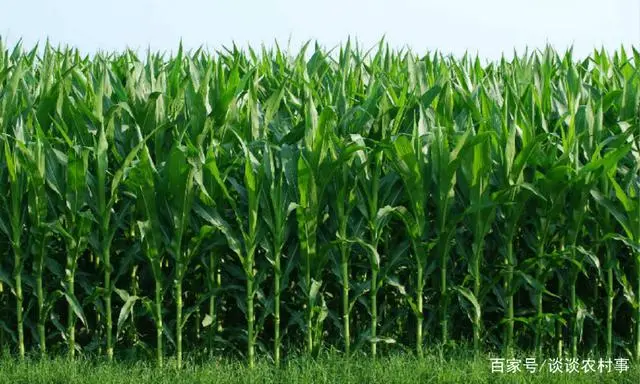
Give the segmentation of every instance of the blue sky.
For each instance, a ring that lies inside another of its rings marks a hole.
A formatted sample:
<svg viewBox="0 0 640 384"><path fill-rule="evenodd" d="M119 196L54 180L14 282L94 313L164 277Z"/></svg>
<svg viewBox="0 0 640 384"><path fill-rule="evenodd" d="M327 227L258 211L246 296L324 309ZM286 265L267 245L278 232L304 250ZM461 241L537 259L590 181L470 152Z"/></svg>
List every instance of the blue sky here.
<svg viewBox="0 0 640 384"><path fill-rule="evenodd" d="M290 38L294 49L308 39L315 39L328 48L345 41L348 36L356 38L366 47L372 46L385 34L388 42L395 47L409 47L418 53L436 49L444 53L458 55L468 51L489 59L498 58L503 51L510 56L514 49L537 48L549 43L562 50L572 44L577 55L587 55L594 47L617 48L622 44L626 46L640 42L640 0L449 0L445 1L413 0L319 0L313 1L291 0L241 0L219 1L191 0L113 0L109 1L51 0L0 0L0 35L11 44L21 37L28 46L48 38L55 43L73 45L90 54L98 50L119 50L128 47L136 49L174 50L181 38L187 47L194 48L202 45L215 49L234 41L241 45L271 44L275 40L285 47Z"/></svg>

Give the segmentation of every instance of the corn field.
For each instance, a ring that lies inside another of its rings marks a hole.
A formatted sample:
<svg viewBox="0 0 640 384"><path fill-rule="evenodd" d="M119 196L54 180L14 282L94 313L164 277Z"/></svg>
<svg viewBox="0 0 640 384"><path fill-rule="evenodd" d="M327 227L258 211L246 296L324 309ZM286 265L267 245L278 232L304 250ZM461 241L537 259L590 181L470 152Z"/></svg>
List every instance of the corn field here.
<svg viewBox="0 0 640 384"><path fill-rule="evenodd" d="M640 53L595 51L583 60L549 49L488 63L466 55L460 58L392 50L383 42L368 53L348 43L331 51L307 43L295 56L278 48L179 51L174 55L127 52L86 56L71 48L0 46L0 343L4 352L24 357L27 353L117 356L130 350L162 363L170 355L180 367L184 353L241 355L251 365L264 355L278 364L293 350L314 355L327 348L370 356L405 350L421 356L433 347L468 343L476 353L499 351L508 357L520 349L540 355L577 356L591 353L640 357Z"/></svg>

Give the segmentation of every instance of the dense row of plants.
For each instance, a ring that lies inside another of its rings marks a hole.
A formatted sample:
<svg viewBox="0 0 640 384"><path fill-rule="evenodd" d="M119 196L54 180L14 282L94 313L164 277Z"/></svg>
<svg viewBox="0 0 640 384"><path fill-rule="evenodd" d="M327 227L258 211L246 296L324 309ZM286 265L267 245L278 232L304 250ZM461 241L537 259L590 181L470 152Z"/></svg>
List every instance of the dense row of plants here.
<svg viewBox="0 0 640 384"><path fill-rule="evenodd" d="M511 356L515 348L565 356L594 353L640 356L640 291L639 54L595 52L583 61L550 49L488 64L467 56L458 59L390 50L383 44L368 54L347 44L330 52L305 46L295 57L279 49L178 52L171 57L150 52L143 58L132 52L86 56L73 49L0 49L0 343L22 357L30 350L46 353L101 353L111 358L120 351L133 350L156 357L159 365L167 354L175 355L180 366L183 351L243 354L252 365L257 353L272 356L277 365L291 349L313 354L326 347L371 354L411 348L420 356L434 345L469 341L476 352L498 349Z"/></svg>

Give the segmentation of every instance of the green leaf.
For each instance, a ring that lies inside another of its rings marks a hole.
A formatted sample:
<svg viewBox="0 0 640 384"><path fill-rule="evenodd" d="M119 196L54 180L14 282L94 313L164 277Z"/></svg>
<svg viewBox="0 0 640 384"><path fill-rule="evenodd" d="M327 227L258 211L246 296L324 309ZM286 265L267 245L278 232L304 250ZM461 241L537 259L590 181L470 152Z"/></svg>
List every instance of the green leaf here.
<svg viewBox="0 0 640 384"><path fill-rule="evenodd" d="M466 287L459 286L454 288L462 297L472 304L474 310L473 315L469 314L470 320L475 323L481 318L481 307L477 299L473 293Z"/></svg>
<svg viewBox="0 0 640 384"><path fill-rule="evenodd" d="M75 295L71 294L65 290L63 293L67 302L70 306L75 314L81 321L85 326L88 326L83 310Z"/></svg>
<svg viewBox="0 0 640 384"><path fill-rule="evenodd" d="M127 299L121 309L118 318L117 326L117 330L116 334L119 335L121 330L124 323L131 314L133 310L135 304L140 297L132 295L127 298Z"/></svg>

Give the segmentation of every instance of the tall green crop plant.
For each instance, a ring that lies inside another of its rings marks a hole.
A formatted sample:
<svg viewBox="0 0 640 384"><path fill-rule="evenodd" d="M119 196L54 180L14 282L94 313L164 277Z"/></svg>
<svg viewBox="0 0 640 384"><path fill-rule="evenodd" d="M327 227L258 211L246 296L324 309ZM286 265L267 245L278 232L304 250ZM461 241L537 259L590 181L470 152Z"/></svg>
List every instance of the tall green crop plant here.
<svg viewBox="0 0 640 384"><path fill-rule="evenodd" d="M335 198L334 202L338 229L336 233L338 240L340 272L340 282L342 286L342 309L344 348L345 354L349 357L351 346L350 315L349 282L350 278L349 271L349 257L351 250L351 245L348 239L349 221L355 200L354 188L349 184L354 184L350 172L349 166L343 165L338 172L337 179L334 184L335 188ZM371 353L375 356L375 348L373 348ZM371 336L375 338L373 327ZM372 318L376 318L375 317L372 311Z"/></svg>
<svg viewBox="0 0 640 384"><path fill-rule="evenodd" d="M470 127L457 140L454 147L450 147L446 132L442 128L438 127L433 129L433 140L430 147L430 174L433 179L431 182L434 188L433 195L435 199L436 207L437 247L436 251L439 259L440 279L441 310L440 315L441 339L443 344L448 344L448 318L449 286L447 268L451 247L451 241L461 216L453 216L453 209L455 196L454 191L456 180L456 174L464 157L464 153L482 140L486 139L485 135L472 135Z"/></svg>
<svg viewBox="0 0 640 384"><path fill-rule="evenodd" d="M241 142L244 152L244 182L247 193L248 213L248 222L242 232L245 251L242 255L237 255L241 258L247 279L246 292L247 297L246 299L248 323L247 327L248 333L248 359L250 367L254 367L256 336L254 326L255 319L254 308L254 299L258 286L254 287L255 277L255 252L258 242L258 215L260 190L262 186L261 180L261 176L256 177L255 170L257 162L243 142Z"/></svg>
<svg viewBox="0 0 640 384"><path fill-rule="evenodd" d="M549 316L544 311L543 303L545 294L550 294L546 287L547 280L551 270L560 265L559 259L565 257L565 239L562 234L558 234L559 224L564 220L563 211L566 207L566 202L570 184L566 166L556 164L548 168L548 173L544 175L539 175L535 183L539 187L539 191L549 199L539 202L539 205L534 205L537 217L529 217L533 222L533 237L532 246L534 250L533 258L526 260L527 266L533 269L533 279L528 275L522 275L532 288L535 297L534 304L535 309L534 326L534 348L538 357L542 357L544 342L545 326L548 322ZM549 245L555 236L560 236L560 244L556 252L551 252ZM557 352L561 355L562 337ZM518 271L522 273L528 273L523 265L525 271Z"/></svg>
<svg viewBox="0 0 640 384"><path fill-rule="evenodd" d="M282 259L284 247L289 237L289 216L296 208L296 204L291 200L295 193L295 153L292 147L286 144L278 147L272 147L271 143L265 141L262 152L262 169L258 172L260 188L256 209L263 213L263 221L269 235L262 238L265 250L270 256L266 258L273 267L274 277L273 299L274 333L274 361L276 366L280 366L281 350L281 292L286 287L293 264L291 255L286 268L282 270ZM263 119L260 123L256 122L259 114L258 99L256 92L257 84L253 83L250 89L249 115L252 122L252 130L264 135L263 129L277 124L278 112L281 107L285 92L285 85L274 87L274 93L266 100L262 114ZM268 67L263 67L264 72L268 72ZM250 154L246 151L245 156ZM271 65L265 62L264 65Z"/></svg>
<svg viewBox="0 0 640 384"><path fill-rule="evenodd" d="M214 246L202 257L206 258L203 262L207 270L207 274L206 279L209 291L208 308L208 312L202 325L209 328L207 335L209 351L210 355L214 351L217 332L221 329L220 322L220 310L217 302L219 298L219 292L222 288L221 281L222 255L222 247L218 246ZM203 173L201 198L203 205L198 201L195 205L196 212L207 221L211 221L210 215L201 213L208 206L212 206L216 200L215 197L222 197L218 185L222 184L221 177L217 168L215 154L215 150L208 150L206 157ZM221 208L216 203L215 208Z"/></svg>
<svg viewBox="0 0 640 384"><path fill-rule="evenodd" d="M153 317L156 330L156 364L162 368L164 358L163 335L164 330L162 301L164 294L164 276L162 270L165 252L165 244L169 243L161 214L163 207L159 205L159 199L155 196L160 188L156 186L159 180L160 176L151 156L147 142L155 130L144 138L139 126L135 130L138 143L129 153L124 162L131 167L123 167L115 177L112 185L115 187L123 181L129 192L135 196L138 204L138 210L135 233L142 243L143 252L150 265L154 283L154 296L152 301L142 300ZM120 180L124 170L127 170L128 177Z"/></svg>
<svg viewBox="0 0 640 384"><path fill-rule="evenodd" d="M572 198L570 202L572 207L570 221L568 226L570 259L572 264L569 273L570 305L571 313L571 355L575 357L578 353L578 343L582 333L582 327L580 322L586 309L577 296L577 281L579 272L585 269L583 255L592 255L579 244L581 230L584 222L588 215L589 201L589 192L594 190L598 182L602 180L602 176L609 174L617 169L618 163L621 159L628 155L631 145L622 143L626 138L626 134L616 137L610 137L614 142L618 142L617 149L607 152L604 156L600 156L601 142L596 149L589 162L574 172L571 188ZM599 270L601 265L592 259L587 259ZM602 224L607 225L605 216ZM610 263L607 259L605 266ZM607 333L607 339L611 338ZM612 326L608 323L607 328ZM610 347L606 350L610 352Z"/></svg>
<svg viewBox="0 0 640 384"><path fill-rule="evenodd" d="M472 291L464 290L462 286L458 288L461 294L471 301L474 309L472 318L474 351L477 355L481 351L482 313L482 305L484 294L490 287L483 286L483 281L490 276L482 270L487 236L496 218L496 205L492 198L490 184L491 170L491 143L487 140L474 147L472 152L468 154L461 167L464 182L462 188L466 196L467 202L466 217L468 225L472 232L471 255L468 266L469 271L472 281ZM482 129L486 129L483 125Z"/></svg>
<svg viewBox="0 0 640 384"><path fill-rule="evenodd" d="M519 263L516 245L519 245L521 219L525 216L525 209L532 196L537 196L544 200L530 181L531 177L530 169L534 164L539 146L546 138L545 134L536 135L535 126L521 116L532 109L529 105L524 103L518 96L519 83L514 84L515 76L509 75L512 68L502 60L501 65L506 71L492 83L487 84L487 92L493 95L492 100L484 100L490 126L498 134L491 147L497 161L495 172L498 189L493 195L493 200L498 204L497 219L504 249L503 285L504 329L503 348L506 356L512 356L515 320L514 301L519 284ZM504 83L501 91L499 83Z"/></svg>
<svg viewBox="0 0 640 384"><path fill-rule="evenodd" d="M183 295L182 284L188 270L189 264L199 244L184 244L184 240L188 236L190 216L195 195L195 188L194 177L197 171L197 165L191 157L192 148L178 142L174 142L161 172L161 179L165 186L166 194L162 197L169 211L171 234L168 246L168 251L175 263L173 275L173 290L176 312L175 336L176 348L176 364L179 370L182 366L183 344L183 330L187 317L183 318Z"/></svg>
<svg viewBox="0 0 640 384"><path fill-rule="evenodd" d="M247 327L247 358L249 366L253 367L255 363L255 345L257 336L255 325L254 300L258 287L256 283L255 254L260 241L259 234L258 219L260 203L260 198L264 177L263 170L259 167L257 159L243 139L237 134L243 153L242 172L244 185L235 183L234 188L242 190L236 191L247 200L238 204L227 186L227 182L219 172L214 150L211 149L207 161L206 168L216 182L226 203L231 207L235 218L235 225L231 225L216 209L207 209L202 206L197 206L196 209L201 217L224 234L230 248L236 255L240 261L246 278L246 294L245 298ZM210 196L207 200L211 206Z"/></svg>
<svg viewBox="0 0 640 384"><path fill-rule="evenodd" d="M366 157L362 165L362 169L363 173L356 177L356 179L359 195L365 197L361 201L364 205L361 209L365 216L369 232L369 239L366 239L372 250L377 251L378 245L382 236L382 231L388 219L388 214L380 206L380 179L382 172L383 159L384 153L381 148L374 148ZM380 268L380 257L370 257L371 282L370 287L370 303L371 323L370 327L371 345L371 353L374 358L377 352L377 345L378 309L377 300L380 283L378 280L378 275ZM344 266L348 261L343 258L343 279L347 278L343 284L348 284L348 265ZM343 299L343 311L346 311L347 317L351 305L347 294L347 299ZM345 328L348 324L348 316L345 320ZM370 255L375 256L375 252Z"/></svg>
<svg viewBox="0 0 640 384"><path fill-rule="evenodd" d="M569 190L567 202L572 208L566 218L566 232L568 237L562 239L561 247L568 243L569 260L574 264L568 266L569 274L568 282L570 295L569 302L569 309L572 313L570 320L571 348L571 356L576 357L578 340L579 313L584 313L584 307L579 312L575 286L579 269L575 264L583 265L582 260L578 260L579 255L576 251L578 241L585 215L588 196L589 184L592 176L581 167L579 156L580 151L590 152L594 150L588 146L591 140L583 140L588 135L592 135L593 130L593 112L589 105L579 106L582 95L582 84L586 80L581 78L574 64L570 64L567 69L567 74L565 78L566 86L562 87L562 93L565 97L560 102L565 102L568 110L568 124L560 128L562 141L561 152L561 161L567 165L567 172L572 186ZM558 332L560 337L558 353L560 356L562 339L561 332ZM561 286L565 283L561 276L558 281Z"/></svg>
<svg viewBox="0 0 640 384"><path fill-rule="evenodd" d="M38 308L38 315L37 330L41 355L43 358L46 354L46 332L45 327L47 312L45 305L46 301L46 295L43 286L44 265L45 263L48 232L49 227L43 224L47 217L47 206L44 176L44 161L38 161L38 173L34 173L32 177L32 191L30 191L30 201L29 205L32 211L32 220L36 230L35 230L37 241L34 258L34 267L36 276L36 292Z"/></svg>
<svg viewBox="0 0 640 384"><path fill-rule="evenodd" d="M26 170L23 165L16 146L11 144L8 138L4 139L4 160L6 164L8 176L8 186L3 194L4 206L8 223L3 223L3 228L6 228L13 254L13 288L16 300L16 321L18 340L18 351L20 358L24 358L25 353L24 330L23 285L22 281L25 259L27 254L24 250L24 228L27 217L26 202L27 182L28 182ZM15 141L22 140L22 130L18 129Z"/></svg>
<svg viewBox="0 0 640 384"><path fill-rule="evenodd" d="M392 275L394 263L390 261L383 266L378 249L384 238L386 229L397 197L401 195L401 191L392 192L398 175L391 170L386 170L388 159L385 155L385 148L389 143L389 136L398 132L402 124L409 94L406 86L396 90L389 84L380 83L377 78L369 87L367 98L364 104L367 112L351 123L358 127L372 125L372 130L364 132L363 137L358 134L351 134L352 140L364 149L357 152L354 163L358 170L355 174L357 198L355 203L364 219L365 232L369 235L362 237L366 239L358 242L364 248L369 257L370 282L369 299L371 322L370 328L371 352L374 358L377 353L378 341L392 342L390 338L378 337L379 312L378 299L379 292L387 280L396 281ZM372 66L380 70L383 51L381 45L380 50L373 60ZM398 283L401 294L406 293L403 286ZM386 90L390 97L380 97ZM396 109L393 115L386 111ZM352 301L358 300L358 291ZM345 55L349 56L352 52L346 51ZM387 61L390 54L387 50Z"/></svg>
<svg viewBox="0 0 640 384"><path fill-rule="evenodd" d="M22 271L26 255L24 251L23 235L26 213L25 194L27 190L27 176L14 144L18 141L24 142L25 121L22 112L26 90L23 89L24 78L28 70L25 61L26 57L19 57L22 49L19 43L15 48L10 62L5 59L7 68L3 72L2 97L0 101L0 133L3 143L4 160L6 169L6 179L1 181L2 185L3 211L2 228L9 240L13 256L13 291L16 298L16 322L18 338L17 342L20 359L24 357L25 352L24 335L24 318L22 282Z"/></svg>
<svg viewBox="0 0 640 384"><path fill-rule="evenodd" d="M37 331L39 348L42 357L46 356L46 336L45 325L47 316L56 294L48 295L43 286L43 279L50 227L48 220L49 203L46 188L47 175L45 165L47 148L44 143L44 133L38 129L31 137L31 142L26 145L18 144L18 147L22 153L24 160L24 165L28 172L28 209L31 233L31 252L33 256L33 268L35 275L35 293L37 300Z"/></svg>
<svg viewBox="0 0 640 384"><path fill-rule="evenodd" d="M203 327L209 327L207 334L207 339L209 354L212 355L215 349L216 336L221 329L220 316L219 317L220 311L218 303L219 297L218 291L221 289L222 285L221 281L220 258L215 249L210 251L206 258L208 259L202 264L206 265L207 271L207 285L210 292L210 295L208 299L208 312L205 316L202 322Z"/></svg>
<svg viewBox="0 0 640 384"><path fill-rule="evenodd" d="M195 211L202 219L218 228L225 228L230 236L226 239L235 247L237 239L234 234L230 225L222 216L221 212L226 206L226 201L233 208L235 201L229 193L224 180L226 173L221 173L218 167L218 157L220 153L220 148L212 146L207 151L203 173L201 198L195 203ZM216 303L217 294L216 289L220 289L220 273L222 257L213 250L208 254L208 273L207 280L211 294L209 301L209 312L208 314L211 328L209 332L209 346L212 350L216 330L216 322L218 318ZM231 170L230 166L227 171Z"/></svg>
<svg viewBox="0 0 640 384"><path fill-rule="evenodd" d="M583 302L577 297L577 281L580 270L585 268L586 264L584 258L584 253L578 252L578 242L582 234L581 230L587 213L589 193L591 186L593 175L585 172L580 172L578 180L572 182L572 192L578 193L572 193L571 204L574 208L571 213L570 222L568 226L569 234L569 257L572 262L569 266L569 273L568 280L570 296L569 303L571 314L570 320L571 352L571 357L577 357L578 353L578 341L582 334L582 320L586 311ZM597 263L595 267L600 267Z"/></svg>
<svg viewBox="0 0 640 384"><path fill-rule="evenodd" d="M615 219L612 220L611 214L604 205L596 203L590 207L590 212L597 218L597 239L604 250L604 257L597 256L601 259L600 264L603 275L604 290L606 295L605 318L605 352L607 357L611 357L613 352L613 304L616 293L614 289L614 265L616 254L614 248L616 244L609 237L614 231ZM598 193L605 196L612 196L612 192L608 177L615 176L619 165L612 163L610 167L605 165L605 170L596 174L593 184L588 192L594 190ZM599 144L605 142L610 132L606 128L604 121L605 104L603 98L596 102L597 107L594 116L593 123L594 133L592 141ZM600 69L605 70L609 64L605 55L601 56L596 53L595 58L601 65ZM600 77L596 81L603 81ZM594 156L598 156L597 150ZM600 72L598 77L603 76Z"/></svg>
<svg viewBox="0 0 640 384"><path fill-rule="evenodd" d="M614 274L615 250L613 241L607 239L604 244L605 252L603 267L605 276L605 292L607 297L606 301L605 340L605 352L607 357L611 357L613 353L613 315L614 301L616 294L614 287ZM605 236L613 232L613 221L609 212L604 212L600 208L596 212L602 212L602 220L599 224L601 229L600 234ZM602 191L608 195L610 191L608 187L608 175L600 176L597 190Z"/></svg>
<svg viewBox="0 0 640 384"><path fill-rule="evenodd" d="M112 150L113 145L108 138L107 129L114 129L115 118L118 113L127 114L121 110L128 108L117 105L104 112L103 106L106 90L110 89L111 85L108 74L108 69L102 64L96 69L97 75L97 83L92 107L94 122L97 126L97 136L94 141L93 148L93 156L95 163L95 191L91 192L96 198L95 204L92 204L94 215L98 221L98 247L97 252L103 264L104 274L103 278L106 334L106 350L108 359L113 360L113 339L112 308L111 299L113 290L112 283L112 276L111 247L116 231L121 224L114 215L116 202L120 199L119 188L124 176L142 145L140 144L124 150L130 150L121 161L120 168L115 170L114 174L109 176L109 151Z"/></svg>
<svg viewBox="0 0 640 384"><path fill-rule="evenodd" d="M79 55L68 52L66 59L63 63L69 67L57 86L58 90L55 113L50 110L51 124L50 131L56 133L49 138L55 153L46 167L50 171L54 212L56 217L55 230L63 240L66 252L63 275L62 292L68 304L66 329L64 335L67 342L69 358L82 348L76 341L77 318L88 328L82 305L76 294L76 278L80 258L87 252L95 217L91 211L93 199L91 195L90 184L91 177L88 164L91 133L88 127L95 118L92 114L88 115L85 97L91 92L86 73L82 71L87 67L88 59L81 59ZM41 117L47 111L43 109Z"/></svg>
<svg viewBox="0 0 640 384"><path fill-rule="evenodd" d="M371 224L378 227L372 228L377 232L372 234L373 240L364 238L362 234L367 218L364 214L365 222L360 218L354 218L354 212L357 207L362 215L370 208L362 201L358 203L358 193L371 194L376 196L367 196L369 203L377 207L378 185L380 169L372 171L368 169L371 165L365 153L367 149L363 137L358 134L352 134L350 140L339 141L337 137L333 136L336 154L334 171L333 175L334 179L331 197L331 205L335 211L337 228L336 232L339 257L339 277L342 288L342 328L345 346L345 354L349 355L351 346L350 323L350 314L356 301L365 292L362 288L355 292L354 296L350 298L350 257L352 244L358 244L367 254L371 272L369 288L370 292L370 308L371 324L369 335L371 345L372 357L376 355L378 312L376 297L381 284L377 277L380 270L380 257L377 250L378 237L375 235L380 233L384 218L374 216L371 220ZM375 158L382 160L382 150L377 150ZM388 216L388 209L383 216ZM359 180L364 177L368 180ZM382 165L381 161L377 164Z"/></svg>
<svg viewBox="0 0 640 384"><path fill-rule="evenodd" d="M574 263L569 266L569 281L570 301L569 305L571 313L570 324L571 343L570 345L572 357L577 357L578 351L578 339L582 333L581 328L581 323L582 313L586 312L583 304L577 297L576 287L579 272L584 266L583 254L577 252L578 242L581 237L583 224L585 219L589 201L589 193L594 175L586 170L584 166L577 170L577 180L572 180L569 201L573 209L570 211L568 227L569 255L570 260Z"/></svg>
<svg viewBox="0 0 640 384"><path fill-rule="evenodd" d="M87 322L81 305L75 294L75 279L78 268L78 261L87 248L90 233L94 219L89 209L89 194L87 178L88 158L89 152L70 141L67 151L66 158L60 158L61 163L58 169L59 174L55 179L62 184L55 187L61 193L58 197L57 208L60 216L56 224L56 230L64 240L66 251L65 274L63 285L63 293L68 305L66 337L69 357L73 357L79 347L76 343L76 317L87 327Z"/></svg>
<svg viewBox="0 0 640 384"><path fill-rule="evenodd" d="M419 357L423 357L423 300L425 280L424 272L428 257L426 245L428 232L427 222L427 202L430 184L427 168L427 159L423 149L425 145L426 134L419 135L419 130L415 129L411 138L404 135L397 137L393 143L392 164L402 179L405 193L408 199L408 207L400 206L393 208L394 213L401 218L406 227L410 240L415 266L415 276L414 299L407 299L416 319L416 352ZM418 124L423 124L422 115Z"/></svg>
<svg viewBox="0 0 640 384"><path fill-rule="evenodd" d="M98 253L104 265L104 299L106 323L106 350L108 359L112 361L113 355L112 327L111 282L111 278L112 268L110 254L110 247L113 236L111 233L110 223L112 208L115 198L115 188L110 189L112 197L108 202L106 193L107 185L108 155L108 143L105 132L103 110L103 97L105 77L105 69L100 70L94 105L94 115L98 121L98 136L96 141L94 154L96 161L97 208L95 214L99 221L98 230L100 243Z"/></svg>
<svg viewBox="0 0 640 384"><path fill-rule="evenodd" d="M0 48L0 196L2 237L1 302L8 310L0 316L0 337L19 352L40 345L40 352L59 350L59 337L73 350L115 355L130 345L135 353L150 345L162 365L164 336L180 351L200 347L200 310L210 300L202 326L233 322L236 313L227 300L235 300L247 323L246 333L226 341L228 333L209 332L209 346L231 350L246 342L246 353L256 359L262 338L273 341L274 359L282 363L285 334L298 324L305 350L317 352L326 333L323 319L330 317L341 334L326 339L353 352L366 341L376 356L382 344L416 336L416 352L422 353L427 326L448 341L472 333L476 352L499 339L497 329L504 330L505 357L530 339L539 353L557 345L558 353L573 355L599 344L596 336L582 337L583 330L601 323L608 356L630 333L616 318L636 312L638 305L636 281L637 145L639 55L618 50L610 58L602 51L581 62L551 49L485 64L467 55L457 60L432 53L419 58L381 46L371 56L348 43L333 57L318 46L291 57L279 50L226 49L211 57L202 50L189 53L180 48L174 57L131 52L90 57L72 49L24 50ZM112 291L123 298L117 330L130 318L132 325L141 325L140 300L154 319L156 335L131 331L111 336ZM472 323L454 331L451 325L459 312L451 300L455 292ZM254 189L246 163L255 177L257 196L252 203L248 191ZM404 222L404 229L387 225L394 214ZM406 305L416 319L407 321L398 307ZM78 327L91 306L90 326ZM114 289L124 277L132 291ZM270 295L263 294L263 280L273 285ZM330 254L336 265L330 272L326 267ZM207 292L191 291L206 282ZM148 262L137 262L138 248ZM172 289L171 302L165 302L167 288ZM22 295L22 308L12 305ZM438 312L424 312L425 303ZM634 318L632 333L640 335ZM530 327L514 329L518 321ZM545 335L555 333L555 344Z"/></svg>
<svg viewBox="0 0 640 384"><path fill-rule="evenodd" d="M516 153L516 128L513 124L509 124L503 135L494 141L494 148L497 152L498 164L496 177L501 188L493 194L494 200L498 205L498 214L497 218L501 223L500 228L505 249L504 256L504 309L504 350L506 356L512 356L515 319L514 310L514 297L516 293L515 274L518 264L517 255L514 251L514 244L520 221L526 204L533 195L542 197L533 185L525 181L524 171L539 144L540 139L535 139L529 142L524 142L520 151ZM507 123L503 119L501 124Z"/></svg>
<svg viewBox="0 0 640 384"><path fill-rule="evenodd" d="M164 351L163 344L163 334L164 328L162 307L164 288L162 267L164 259L164 244L168 243L165 233L160 213L162 209L156 196L157 183L160 177L151 157L146 141L142 136L139 126L136 131L139 142L138 146L141 150L133 150L129 155L132 159L134 154L138 154L138 161L133 163L125 182L130 192L136 196L139 212L138 216L141 220L136 221L137 233L143 244L143 252L150 265L154 283L154 296L152 302L144 301L145 305L149 308L154 320L156 331L156 362L159 367L163 366Z"/></svg>
<svg viewBox="0 0 640 384"><path fill-rule="evenodd" d="M325 302L321 292L322 281L318 279L322 268L326 260L325 256L319 253L317 244L320 220L324 202L323 198L327 184L331 179L331 175L333 163L328 153L329 142L328 138L330 125L334 119L334 113L328 108L324 109L319 117L314 103L311 91L307 89L306 94L304 147L300 151L297 163L297 184L299 203L297 211L298 235L302 259L302 284L306 301L304 313L305 323L306 349L308 353L312 353L319 348L320 327L326 316L326 309L321 304Z"/></svg>
<svg viewBox="0 0 640 384"><path fill-rule="evenodd" d="M130 50L106 67L100 69L93 108L99 110L101 106L100 100L108 97L107 89L111 89L111 98L122 102L111 105L103 114L103 118L97 113L97 137L93 141L97 185L95 195L101 196L94 208L100 219L100 233L99 250L103 255L112 243L116 229L127 224L133 229L132 237L139 241L153 277L153 299L142 298L142 302L151 314L155 325L156 364L162 367L165 353L163 339L164 332L170 335L163 314L163 303L165 287L165 277L163 269L168 267L170 247L178 242L172 243L173 224L180 225L179 214L167 208L173 208L180 203L173 199L175 193L169 197L167 180L172 176L180 179L179 170L169 176L166 140L168 127L173 124L173 116L179 112L177 102L172 98L179 90L167 84L168 71L158 71L159 57L148 55L146 65L142 64ZM135 223L121 223L118 211L126 212L125 207L117 209L115 205L125 194L119 190L121 182L125 184L126 193L132 195L137 208L133 216ZM131 313L136 297L131 294L122 307L121 314ZM114 289L110 273L105 261L103 281ZM172 74L179 70L172 59ZM112 293L105 291L105 298ZM97 97L102 91L104 98ZM118 166L113 173L114 163Z"/></svg>
<svg viewBox="0 0 640 384"><path fill-rule="evenodd" d="M293 266L291 254L289 261L284 269L282 263L284 247L289 237L289 217L291 212L296 209L296 205L292 202L291 198L294 194L292 187L294 172L293 168L294 154L291 148L285 145L279 149L281 156L274 155L274 151L266 143L263 152L264 186L261 190L261 198L263 202L261 210L264 214L263 219L269 233L266 249L270 256L268 260L273 267L274 291L274 322L273 326L274 348L274 361L276 366L280 366L281 356L281 293L287 285L290 273Z"/></svg>
<svg viewBox="0 0 640 384"><path fill-rule="evenodd" d="M154 193L146 193L148 196L144 197L143 209L146 215L147 220L137 222L138 226L139 235L143 243L143 249L146 257L150 264L154 282L154 294L153 301L145 305L149 308L155 323L156 348L155 352L157 366L161 368L163 365L164 354L163 343L163 333L164 329L162 304L164 288L163 280L162 267L163 260L162 255L161 241L158 237L161 235L157 215L152 204L156 202L149 196Z"/></svg>
<svg viewBox="0 0 640 384"><path fill-rule="evenodd" d="M593 134L589 140L599 147L595 149L594 159L599 157L598 151L607 146L619 149L608 153L600 160L592 160L592 162L598 161L603 163L603 172L597 172L595 176L596 180L590 187L591 196L596 203L592 208L592 213L596 217L599 230L598 235L604 247L604 255L600 263L604 276L604 290L607 296L605 310L605 352L607 356L612 356L614 349L614 301L617 293L614 284L614 278L617 272L618 250L615 240L619 236L614 234L616 230L616 222L620 219L624 220L621 216L615 217L615 213L622 214L614 208L614 202L619 191L611 184L611 180L616 178L619 171L625 168L624 164L626 160L613 153L627 149L626 158L631 155L629 144L625 145L611 136L616 126L609 126L605 120L605 114L615 106L619 108L628 104L620 97L625 94L619 89L611 89L598 100L595 100L596 106L593 122ZM602 52L601 54L594 53L594 60L597 64L597 68L593 74L593 80L598 82L599 86L606 84L613 85L607 77L610 73L617 73L617 68L613 66L606 54ZM634 134L632 130L622 129L622 139L627 142L627 135ZM624 123L620 126L624 128ZM618 87L617 83L614 88Z"/></svg>
<svg viewBox="0 0 640 384"><path fill-rule="evenodd" d="M608 357L612 356L613 350L613 327L614 301L616 294L614 286L614 278L616 257L617 253L615 248L616 244L611 237L615 230L615 217L613 220L611 213L607 208L608 204L597 203L595 207L593 207L597 217L601 218L598 222L599 230L599 234L604 247L604 255L603 259L600 263L603 269L604 277L605 292L607 296L605 310L605 352ZM607 172L599 175L597 185L592 187L590 191L593 199L598 202L614 194L609 179L614 176L617 170L616 168L612 168Z"/></svg>
<svg viewBox="0 0 640 384"><path fill-rule="evenodd" d="M598 203L603 205L612 215L624 230L624 237L618 237L632 247L632 254L635 265L637 271L640 271L640 255L635 246L640 240L640 193L637 181L634 178L634 169L625 179L626 184L620 185L614 176L609 175L609 181L615 193L615 201L596 190L591 191L592 196ZM632 304L634 307L634 315L636 324L634 346L633 352L636 359L640 359L640 306L637 293ZM637 288L640 293L640 272L637 278Z"/></svg>

